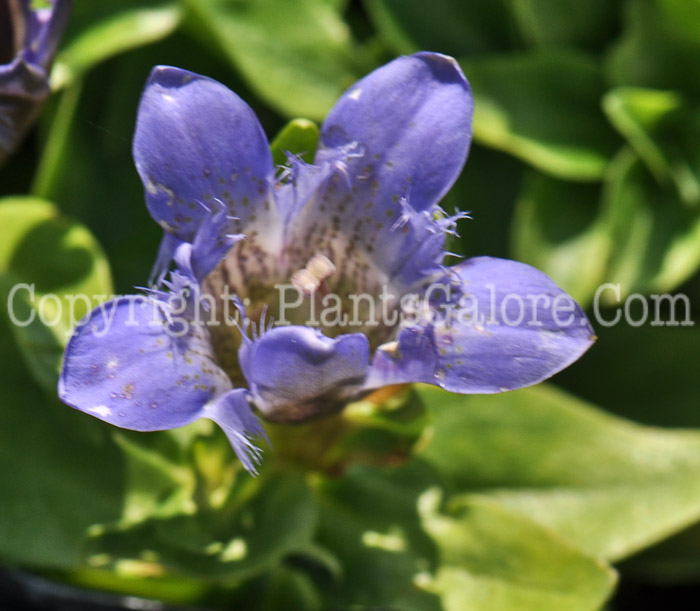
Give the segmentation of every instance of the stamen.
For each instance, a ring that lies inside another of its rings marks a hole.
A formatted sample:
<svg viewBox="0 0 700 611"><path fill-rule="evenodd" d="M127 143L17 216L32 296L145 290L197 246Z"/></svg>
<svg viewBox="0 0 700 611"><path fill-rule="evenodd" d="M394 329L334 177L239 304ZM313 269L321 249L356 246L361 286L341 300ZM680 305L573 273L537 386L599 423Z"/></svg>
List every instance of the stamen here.
<svg viewBox="0 0 700 611"><path fill-rule="evenodd" d="M312 295L325 281L329 277L336 271L336 267L330 259L321 253L318 253L310 259L305 268L296 272L292 275L291 282L294 287L306 296Z"/></svg>

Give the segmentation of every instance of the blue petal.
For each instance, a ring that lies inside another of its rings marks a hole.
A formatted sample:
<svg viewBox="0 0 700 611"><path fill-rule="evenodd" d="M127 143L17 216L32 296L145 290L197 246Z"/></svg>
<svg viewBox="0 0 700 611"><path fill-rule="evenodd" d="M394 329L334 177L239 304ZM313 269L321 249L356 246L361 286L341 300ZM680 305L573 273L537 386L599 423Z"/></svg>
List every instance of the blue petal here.
<svg viewBox="0 0 700 611"><path fill-rule="evenodd" d="M242 370L249 384L254 402L264 416L271 420L288 421L302 420L340 409L348 399L356 393L364 380L369 362L369 345L366 337L360 333L351 334L330 338L311 328L300 326L285 326L271 329L254 341L249 340L242 345L239 355Z"/></svg>
<svg viewBox="0 0 700 611"><path fill-rule="evenodd" d="M224 204L229 215L239 218L234 228L237 234L255 222L268 224L275 213L271 192L274 168L266 137L253 111L238 96L216 81L184 70L170 67L155 67L151 74L140 101L133 150L136 165L145 187L147 205L152 216L168 232L185 241L192 241L199 225L217 200Z"/></svg>
<svg viewBox="0 0 700 611"><path fill-rule="evenodd" d="M236 242L245 238L244 234L231 234L236 220L227 214L226 208L221 205L213 210L205 217L194 238L192 245L192 257L191 262L193 274L196 280L201 283L206 277L226 255Z"/></svg>
<svg viewBox="0 0 700 611"><path fill-rule="evenodd" d="M375 195L380 207L389 206L393 196L407 197L415 210L424 210L439 202L455 181L465 162L470 142L473 104L469 85L454 59L440 54L423 52L407 57L401 57L378 69L357 83L341 97L329 114L322 127L317 162L352 142L357 142L364 152L363 157L350 160L350 171L357 176L364 176L369 187L374 179L379 183Z"/></svg>
<svg viewBox="0 0 700 611"><path fill-rule="evenodd" d="M159 286L165 277L172 262L174 255L177 250L184 242L170 233L165 232L162 237L158 252L149 279L149 286Z"/></svg>
<svg viewBox="0 0 700 611"><path fill-rule="evenodd" d="M176 337L186 327L172 314L168 314L163 302L139 296L127 296L109 302L95 309L77 329L67 346L59 386L59 396L67 404L119 427L142 431L163 430L184 425L200 417L204 405L212 398L228 391L231 386L229 379L216 364L208 339L207 329L200 325L188 325L188 332Z"/></svg>
<svg viewBox="0 0 700 611"><path fill-rule="evenodd" d="M22 59L17 58L11 64L0 66L0 165L15 150L20 143L24 135L33 123L50 92L46 74L39 68L28 63Z"/></svg>
<svg viewBox="0 0 700 611"><path fill-rule="evenodd" d="M364 261L352 261L361 253L386 275L392 278L416 249L420 248L424 238L423 227L414 230L413 223L406 223L398 231L395 226L407 210L430 215L439 201L454 183L465 162L471 138L472 100L469 86L457 63L452 58L432 53L420 53L409 57L402 57L373 72L350 89L331 111L322 127L320 145L315 161L316 169L307 169L306 173L323 179L314 196L300 197L289 222L287 242L297 248L303 243L301 259L293 263L296 268L303 264L302 259L322 250L340 269L347 256L352 269L363 267ZM328 252L335 241L340 252Z"/></svg>
<svg viewBox="0 0 700 611"><path fill-rule="evenodd" d="M249 392L244 389L235 389L222 395L207 405L205 409L204 416L213 420L224 430L236 454L246 469L253 475L257 474L256 466L260 461L262 453L252 442L253 438L260 437L268 441L264 430L249 405L247 397Z"/></svg>
<svg viewBox="0 0 700 611"><path fill-rule="evenodd" d="M373 360L366 388L401 382L427 382L458 393L494 393L519 388L540 382L574 362L589 348L595 339L592 328L581 308L543 273L525 264L501 259L478 257L462 262L433 284L433 294L425 296L430 306L428 319L410 322L399 336L398 343L378 350Z"/></svg>
<svg viewBox="0 0 700 611"><path fill-rule="evenodd" d="M48 80L48 72L67 22L71 6L70 0L55 0L52 7L38 10L32 10L30 0L21 0L6 6L3 18L11 20L9 27L16 39L13 44L3 40L0 44L3 50L7 49L16 54L11 63L0 66L0 166L20 143L24 135L33 123L50 92Z"/></svg>
<svg viewBox="0 0 700 611"><path fill-rule="evenodd" d="M23 23L22 27L25 34L23 44L23 56L29 62L41 67L48 72L68 21L72 7L72 0L50 0L51 7L36 9L32 8L33 0L20 0L18 5L21 10Z"/></svg>

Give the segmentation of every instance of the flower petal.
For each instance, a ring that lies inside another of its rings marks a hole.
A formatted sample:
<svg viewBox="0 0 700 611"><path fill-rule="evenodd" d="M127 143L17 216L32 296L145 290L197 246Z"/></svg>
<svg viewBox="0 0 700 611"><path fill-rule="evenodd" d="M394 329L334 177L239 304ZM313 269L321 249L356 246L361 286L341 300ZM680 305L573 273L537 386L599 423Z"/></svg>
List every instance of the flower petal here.
<svg viewBox="0 0 700 611"><path fill-rule="evenodd" d="M312 328L300 326L284 326L271 329L257 339L244 343L239 352L241 367L250 387L254 402L266 418L279 421L289 421L302 420L325 413L331 413L341 408L346 400L355 393L364 380L369 362L369 344L364 334L358 333L329 338Z"/></svg>
<svg viewBox="0 0 700 611"><path fill-rule="evenodd" d="M413 208L418 211L428 209L439 201L454 183L465 162L470 142L473 104L469 85L455 60L445 55L425 52L406 57L401 57L376 70L349 89L334 106L322 126L317 162L355 141L363 151L363 156L351 160L350 171L357 176L362 176L369 187L374 180L379 183L374 195L380 208L388 207L395 196L408 198Z"/></svg>
<svg viewBox="0 0 700 611"><path fill-rule="evenodd" d="M292 266L299 269L317 251L332 259L338 269L348 268L347 276L373 265L380 275L392 277L422 244L423 226L415 230L411 223L405 223L398 231L396 225L409 209L415 217L432 214L434 207L454 183L465 162L471 138L472 100L469 86L457 63L452 58L432 53L419 53L409 57L402 57L375 71L352 87L332 109L322 127L320 145L315 161L317 169L297 167L298 184L313 183L301 179L307 173L320 183L311 196L307 187L290 215L286 240L290 256L299 256ZM335 244L337 252L330 252Z"/></svg>
<svg viewBox="0 0 700 611"><path fill-rule="evenodd" d="M494 393L524 387L546 379L578 359L591 345L595 339L592 328L581 308L543 273L525 264L501 259L478 257L462 262L430 287L425 297L430 307L430 320L418 320L402 331L397 345L377 351L365 387L370 388L401 382L427 382L458 393Z"/></svg>
<svg viewBox="0 0 700 611"><path fill-rule="evenodd" d="M252 443L251 438L260 437L267 441L267 437L261 424L254 414L248 402L248 391L244 389L235 389L224 394L214 400L206 406L203 416L212 419L224 430L236 454L246 469L253 475L257 474L256 465L260 463L261 455L261 450Z"/></svg>
<svg viewBox="0 0 700 611"><path fill-rule="evenodd" d="M59 396L67 404L119 427L142 431L163 430L184 425L200 417L204 405L213 398L229 390L231 386L229 379L216 365L209 342L207 329L201 325L187 324L167 312L167 305L157 300L135 295L115 299L97 308L77 328L67 347L59 385Z"/></svg>
<svg viewBox="0 0 700 611"><path fill-rule="evenodd" d="M22 59L17 58L11 64L0 66L0 166L17 147L36 118L50 92L48 81L45 73L39 68L28 63Z"/></svg>
<svg viewBox="0 0 700 611"><path fill-rule="evenodd" d="M147 205L152 216L168 232L185 241L191 241L205 216L215 211L215 199L224 204L229 215L239 218L233 229L237 234L256 221L265 224L275 212L271 192L274 169L266 137L252 109L235 94L217 81L180 69L162 66L154 68L144 90L139 107L133 150L136 165L145 187Z"/></svg>
<svg viewBox="0 0 700 611"><path fill-rule="evenodd" d="M52 6L45 8L32 8L33 0L20 0L18 4L23 18L24 39L23 46L25 59L33 64L40 66L48 72L59 44L60 40L67 25L72 7L72 0L49 0Z"/></svg>

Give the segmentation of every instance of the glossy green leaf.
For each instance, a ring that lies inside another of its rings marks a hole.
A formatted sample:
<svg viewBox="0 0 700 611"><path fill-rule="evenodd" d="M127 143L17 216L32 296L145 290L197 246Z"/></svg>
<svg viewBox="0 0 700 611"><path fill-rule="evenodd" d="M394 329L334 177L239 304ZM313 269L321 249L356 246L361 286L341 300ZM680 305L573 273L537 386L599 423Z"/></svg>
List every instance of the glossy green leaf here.
<svg viewBox="0 0 700 611"><path fill-rule="evenodd" d="M545 175L531 175L521 191L512 228L514 258L542 270L584 306L590 303L598 287L604 278L607 260L611 247L611 228L603 221L600 209L600 186L596 184L574 183L562 181Z"/></svg>
<svg viewBox="0 0 700 611"><path fill-rule="evenodd" d="M605 69L608 79L613 85L675 90L688 94L696 100L700 99L700 36L697 25L700 21L700 4L695 0L626 0L623 17L624 31L620 40L610 52L606 62Z"/></svg>
<svg viewBox="0 0 700 611"><path fill-rule="evenodd" d="M179 4L171 4L157 8L137 8L118 12L84 30L67 45L63 49L57 58L52 77L52 85L55 89L63 87L76 81L91 68L115 55L161 40L171 34L179 25L181 13Z"/></svg>
<svg viewBox="0 0 700 611"><path fill-rule="evenodd" d="M657 184L641 161L630 150L625 150L618 157L607 175L603 201L605 220L613 229L613 247L605 278L607 283L620 284L622 297L637 291L644 293L655 293L672 291L691 276L700 266L700 207L689 207L682 202L673 188L664 189ZM614 297L614 293L607 293L604 298Z"/></svg>
<svg viewBox="0 0 700 611"><path fill-rule="evenodd" d="M421 50L435 50L454 56L464 56L480 52L509 48L511 36L505 25L509 20L507 3L502 0L473 0L469 2L450 0L434 0L429 3L418 0L364 0L367 11L382 39L398 53L411 53Z"/></svg>
<svg viewBox="0 0 700 611"><path fill-rule="evenodd" d="M60 216L52 204L38 199L17 197L0 201L0 296L3 310L11 322L12 333L19 345L26 363L38 381L54 394L64 347L76 323L97 304L112 294L109 266L99 245L85 228Z"/></svg>
<svg viewBox="0 0 700 611"><path fill-rule="evenodd" d="M313 122L306 119L299 118L291 121L280 131L272 141L270 145L273 156L273 160L276 165L286 165L288 160L286 154L289 153L299 156L308 163L312 162L317 148L319 136L319 127Z"/></svg>
<svg viewBox="0 0 700 611"><path fill-rule="evenodd" d="M556 608L595 609L608 597L615 577L607 565L583 554L546 529L492 502L472 501L467 514L462 503L460 514L445 516L438 511L438 478L424 463L414 461L398 468L388 469L354 468L342 478L322 480L317 487L321 510L320 538L343 562L344 572L338 582L325 592L332 608L344 608L351 604L396 609L514 610Z"/></svg>
<svg viewBox="0 0 700 611"><path fill-rule="evenodd" d="M0 557L3 564L39 569L63 570L77 568L82 560L81 549L88 530L93 524L117 519L121 507L123 480L120 453L108 436L109 427L47 397L36 385L23 366L20 354L11 339L5 320L0 320L0 361L2 365L0 376L3 392L2 408L0 414Z"/></svg>
<svg viewBox="0 0 700 611"><path fill-rule="evenodd" d="M700 139L700 111L688 108L683 98L675 92L634 88L618 88L608 93L604 99L604 107L612 123L628 140L637 153L645 162L659 182L664 185L674 185L681 199L689 205L700 205L700 155L697 144Z"/></svg>
<svg viewBox="0 0 700 611"><path fill-rule="evenodd" d="M550 609L565 609L573 611L592 611L600 608L609 596L616 581L615 572L603 562L587 556L565 542L549 530L487 499L456 499L449 505L450 513L445 516L438 511L439 493L435 489L422 496L420 505L424 524L439 546L442 563L430 588L441 594L445 611L489 611L493 609L519 611Z"/></svg>
<svg viewBox="0 0 700 611"><path fill-rule="evenodd" d="M696 432L672 432L639 426L604 413L570 395L545 386L491 396L461 397L430 388L422 388L419 393L435 415L434 437L422 456L440 470L463 500L488 498L558 533L571 543L590 554L617 560L646 547L700 520L700 434Z"/></svg>
<svg viewBox="0 0 700 611"><path fill-rule="evenodd" d="M597 64L586 55L570 52L541 51L527 54L492 56L461 61L464 71L472 86L475 100L474 137L480 143L503 150L522 159L541 170L564 179L577 180L598 180L618 145L617 138L600 110L600 100L605 86Z"/></svg>
<svg viewBox="0 0 700 611"><path fill-rule="evenodd" d="M307 116L314 119L322 119L342 92L368 69L351 37L350 31L327 0L302 0L292 3L285 0L269 0L262 2L251 0L232 2L225 0L186 0L186 5L199 22L201 34L214 40L224 55L261 97L283 114L289 116Z"/></svg>

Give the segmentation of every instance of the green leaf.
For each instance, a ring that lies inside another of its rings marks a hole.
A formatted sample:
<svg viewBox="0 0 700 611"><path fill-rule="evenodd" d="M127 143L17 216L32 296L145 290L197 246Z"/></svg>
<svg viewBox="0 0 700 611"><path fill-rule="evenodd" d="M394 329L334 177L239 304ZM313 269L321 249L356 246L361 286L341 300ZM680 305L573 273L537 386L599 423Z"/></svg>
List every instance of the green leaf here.
<svg viewBox="0 0 700 611"><path fill-rule="evenodd" d="M93 231L108 254L114 276L116 292L123 294L132 292L134 286L144 286L148 277L162 232L149 216L144 202L143 187L135 171L130 149L137 104L148 72L164 51L177 66L177 51L185 47L183 40L176 35L167 41L136 53L123 54L106 63L95 67L88 78L62 92L55 106L51 105L42 116L47 133L47 143L33 188L35 194L54 202L64 213L81 220Z"/></svg>
<svg viewBox="0 0 700 611"><path fill-rule="evenodd" d="M8 341L9 331L4 320L0 320L0 361L2 365L0 376L3 392L2 408L0 412L0 532L0 562L7 565L31 567L45 570L74 569L80 565L82 544L88 530L93 524L117 519L121 508L123 479L120 453L108 435L110 427L49 398L36 386L22 365L20 354L12 341Z"/></svg>
<svg viewBox="0 0 700 611"><path fill-rule="evenodd" d="M324 607L321 599L313 581L308 575L300 571L291 569L284 566L280 566L270 573L265 580L261 598L254 606L247 606L247 608L254 608L263 611L321 611Z"/></svg>
<svg viewBox="0 0 700 611"><path fill-rule="evenodd" d="M587 553L613 560L620 559L663 539L700 519L700 434L696 432L672 432L639 426L606 414L567 394L543 385L499 395L462 397L431 388L422 388L419 392L435 415L434 438L422 456L441 471L462 500L487 498L556 532Z"/></svg>
<svg viewBox="0 0 700 611"><path fill-rule="evenodd" d="M302 477L291 471L263 474L256 481L244 474L230 498L220 507L207 507L202 504L184 504L179 512L165 512L136 523L121 522L93 529L89 549L93 564L118 569L123 562L146 561L145 571L173 572L211 579L222 578L248 579L277 566L290 554L303 554L305 550L313 548L312 539L316 524L316 509L314 500Z"/></svg>
<svg viewBox="0 0 700 611"><path fill-rule="evenodd" d="M349 30L328 0L301 0L291 3L286 0L243 0L235 2L224 0L186 0L186 5L200 23L198 34L214 40L224 55L259 95L281 113L288 116L307 116L313 119L322 119L342 92L369 68L352 39Z"/></svg>
<svg viewBox="0 0 700 611"><path fill-rule="evenodd" d="M442 597L445 611L489 611L493 609L519 611L553 609L589 611L599 609L609 596L616 581L615 572L604 563L587 556L566 543L550 531L487 499L469 499L452 501L447 517L438 512L439 492L433 489L421 498L421 512L426 527L440 548L442 562L432 586Z"/></svg>
<svg viewBox="0 0 700 611"><path fill-rule="evenodd" d="M12 332L31 371L39 382L54 394L64 347L75 325L99 302L112 294L111 278L107 261L99 245L85 228L60 216L52 204L33 198L14 197L0 200L0 294L5 312L10 318Z"/></svg>
<svg viewBox="0 0 700 611"><path fill-rule="evenodd" d="M503 26L510 21L506 4L501 0L474 0L467 2L456 0L434 0L429 3L419 0L364 0L370 18L383 40L398 53L411 53L426 49L438 51L454 56L466 56L474 53L508 48L510 43L509 29Z"/></svg>
<svg viewBox="0 0 700 611"><path fill-rule="evenodd" d="M118 12L92 24L71 40L58 55L52 74L52 85L55 90L73 83L80 78L92 67L116 55L162 39L171 34L179 25L181 13L178 3L156 8L137 8Z"/></svg>
<svg viewBox="0 0 700 611"><path fill-rule="evenodd" d="M625 7L623 36L609 54L605 66L606 76L613 86L628 86L676 90L687 94L696 100L700 99L700 36L698 25L700 21L700 3L695 0L627 0Z"/></svg>
<svg viewBox="0 0 700 611"><path fill-rule="evenodd" d="M281 130L273 140L270 145L273 156L273 160L276 165L287 165L287 159L286 153L290 153L299 156L308 163L312 162L317 148L319 136L319 128L315 123L307 119L299 118L291 121Z"/></svg>
<svg viewBox="0 0 700 611"><path fill-rule="evenodd" d="M693 274L700 264L700 206L691 208L684 204L673 189L663 189L655 181L635 154L628 150L623 150L611 167L607 176L603 200L605 223L612 227L613 247L605 278L610 283L620 284L622 297L637 291L644 293L665 292L672 291ZM609 292L605 297L613 296Z"/></svg>
<svg viewBox="0 0 700 611"><path fill-rule="evenodd" d="M414 461L397 468L383 468L353 467L342 477L319 478L315 484L320 514L318 541L337 556L344 568L340 579L328 585L325 595L328 608L345 608L355 606L428 611L438 611L440 607L438 597L420 588L416 576L435 569L435 548L422 527L418 511L418 499L424 491L435 485L435 473L422 462Z"/></svg>
<svg viewBox="0 0 700 611"><path fill-rule="evenodd" d="M601 178L608 161L618 146L617 139L599 108L604 88L602 77L596 63L586 55L558 50L554 52L542 51L526 54L494 56L465 60L461 62L465 73L471 84L475 99L474 136L477 142L503 150L520 158L543 171L564 179L588 181Z"/></svg>
<svg viewBox="0 0 700 611"><path fill-rule="evenodd" d="M608 93L604 99L604 108L614 126L628 141L662 185L674 184L682 201L690 205L700 204L700 154L698 146L700 139L700 110L688 108L683 98L676 92L634 88L618 88Z"/></svg>
<svg viewBox="0 0 700 611"><path fill-rule="evenodd" d="M510 5L514 20L525 43L536 46L575 46L598 47L603 46L615 33L618 4L617 0L593 0L583 3L573 0L513 0Z"/></svg>
<svg viewBox="0 0 700 611"><path fill-rule="evenodd" d="M326 590L327 605L336 609L354 605L399 609L430 610L434 609L509 610L558 608L595 609L607 597L614 582L612 571L602 563L584 555L546 529L491 502L475 501L469 504L470 513L446 517L437 512L438 476L422 461L413 461L400 467L391 469L353 468L343 478L321 479L317 486L321 511L319 539L342 560L345 569L341 579Z"/></svg>
<svg viewBox="0 0 700 611"><path fill-rule="evenodd" d="M542 270L584 306L590 303L604 276L608 257L611 247L611 226L605 223L600 210L600 186L596 184L574 183L562 181L545 175L538 174L530 176L520 193L512 228L514 257Z"/></svg>

